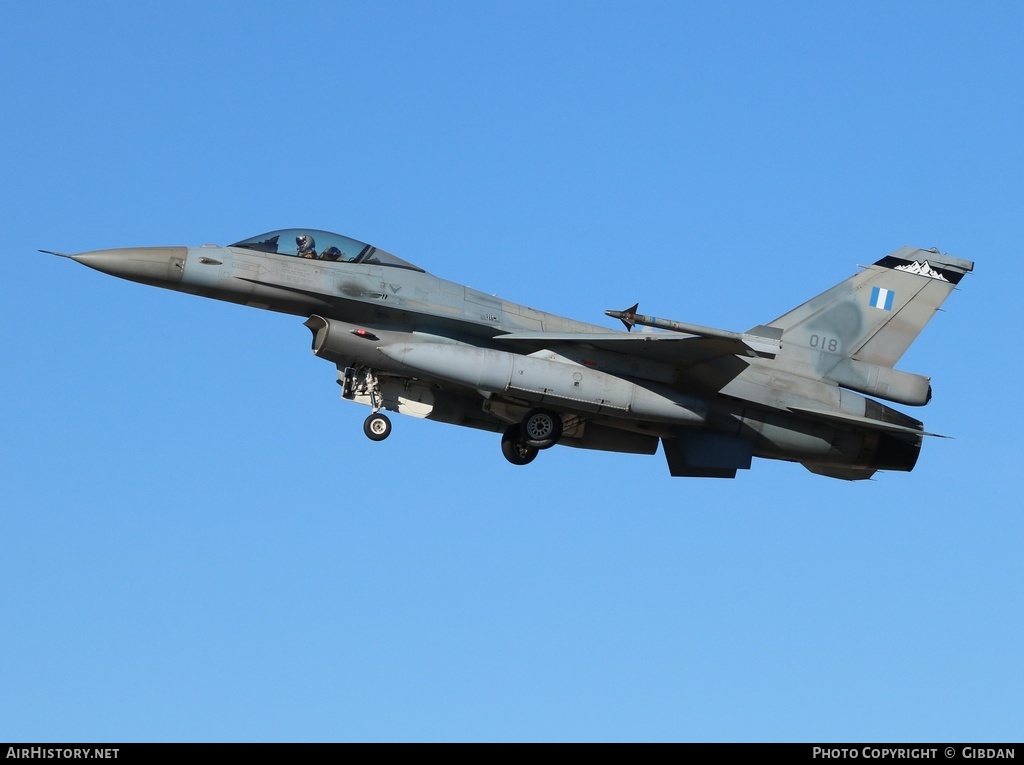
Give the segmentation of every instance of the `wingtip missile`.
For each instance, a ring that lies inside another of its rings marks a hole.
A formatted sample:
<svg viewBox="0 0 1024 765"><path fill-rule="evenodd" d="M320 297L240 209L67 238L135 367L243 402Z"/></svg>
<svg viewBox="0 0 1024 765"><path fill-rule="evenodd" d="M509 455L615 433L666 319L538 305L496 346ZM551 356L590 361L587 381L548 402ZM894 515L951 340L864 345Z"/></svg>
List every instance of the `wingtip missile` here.
<svg viewBox="0 0 1024 765"><path fill-rule="evenodd" d="M620 319L626 327L627 331L631 331L636 322L635 318L639 303L635 303L632 307L622 311L606 310L605 313L608 317Z"/></svg>

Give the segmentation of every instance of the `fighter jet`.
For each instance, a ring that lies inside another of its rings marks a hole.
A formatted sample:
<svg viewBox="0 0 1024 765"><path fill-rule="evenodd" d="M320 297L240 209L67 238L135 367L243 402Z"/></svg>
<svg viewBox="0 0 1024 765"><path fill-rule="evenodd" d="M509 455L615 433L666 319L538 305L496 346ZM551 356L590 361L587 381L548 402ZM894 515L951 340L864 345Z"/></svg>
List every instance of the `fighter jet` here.
<svg viewBox="0 0 1024 765"><path fill-rule="evenodd" d="M931 399L931 378L894 369L895 364L974 263L936 251L903 247L776 319L739 333L640 314L637 306L605 313L624 322L626 331L580 322L520 305L432 275L420 267L364 242L322 230L285 228L221 246L110 249L63 256L105 273L150 285L303 317L312 335L312 352L335 365L342 398L371 407L362 430L371 441L384 441L393 430L387 411L500 433L501 453L514 465L527 465L543 450L559 445L628 453L655 454L660 440L671 476L732 478L756 457L798 462L814 473L844 480L868 479L878 470L909 471L916 465L925 433L922 422L875 400L920 407ZM632 333L637 324L652 329Z"/></svg>

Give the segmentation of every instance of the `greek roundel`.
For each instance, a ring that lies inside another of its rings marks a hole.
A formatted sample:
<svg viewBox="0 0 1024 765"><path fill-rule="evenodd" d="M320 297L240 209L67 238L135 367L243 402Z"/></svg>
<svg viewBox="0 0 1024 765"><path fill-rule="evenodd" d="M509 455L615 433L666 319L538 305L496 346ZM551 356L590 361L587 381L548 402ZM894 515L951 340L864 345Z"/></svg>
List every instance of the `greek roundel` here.
<svg viewBox="0 0 1024 765"><path fill-rule="evenodd" d="M872 290L869 304L873 307L888 311L892 310L895 295L894 291L876 286Z"/></svg>

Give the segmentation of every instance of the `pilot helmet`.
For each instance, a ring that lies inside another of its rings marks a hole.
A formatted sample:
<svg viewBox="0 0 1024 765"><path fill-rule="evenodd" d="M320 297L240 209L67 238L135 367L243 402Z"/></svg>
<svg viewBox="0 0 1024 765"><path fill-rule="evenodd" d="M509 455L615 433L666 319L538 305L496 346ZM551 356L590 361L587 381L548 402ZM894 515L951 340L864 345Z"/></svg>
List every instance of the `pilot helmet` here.
<svg viewBox="0 0 1024 765"><path fill-rule="evenodd" d="M315 244L313 237L306 235L301 235L296 237L296 242L300 251L307 251L315 248Z"/></svg>

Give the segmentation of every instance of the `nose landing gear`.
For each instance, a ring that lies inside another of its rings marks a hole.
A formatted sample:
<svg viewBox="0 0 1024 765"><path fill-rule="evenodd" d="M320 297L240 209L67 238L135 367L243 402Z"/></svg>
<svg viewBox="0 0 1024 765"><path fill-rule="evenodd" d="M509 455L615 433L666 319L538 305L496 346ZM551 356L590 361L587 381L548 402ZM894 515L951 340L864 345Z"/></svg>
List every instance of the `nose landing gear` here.
<svg viewBox="0 0 1024 765"><path fill-rule="evenodd" d="M372 369L361 367L349 367L344 370L341 381L342 387L342 397L351 400L368 397L373 412L365 419L363 426L364 434L373 441L382 441L390 435L392 428L390 420L381 410L384 403L380 382Z"/></svg>
<svg viewBox="0 0 1024 765"><path fill-rule="evenodd" d="M365 419L363 426L364 434L370 439L374 441L382 441L390 435L392 429L392 425L389 418L385 414L378 412L374 412Z"/></svg>

